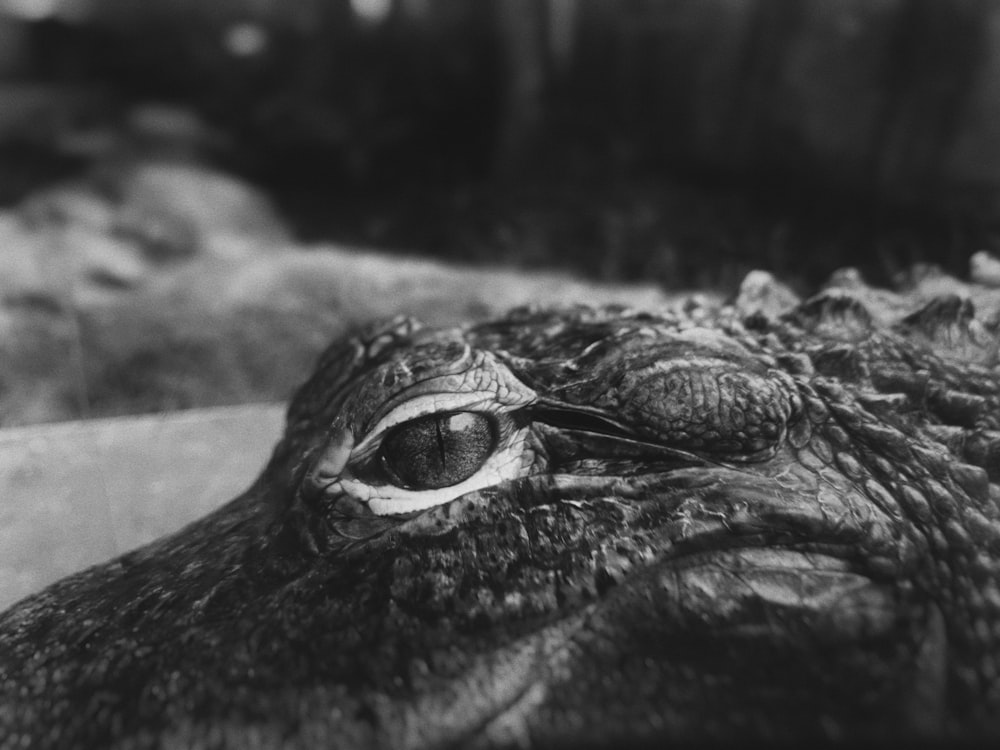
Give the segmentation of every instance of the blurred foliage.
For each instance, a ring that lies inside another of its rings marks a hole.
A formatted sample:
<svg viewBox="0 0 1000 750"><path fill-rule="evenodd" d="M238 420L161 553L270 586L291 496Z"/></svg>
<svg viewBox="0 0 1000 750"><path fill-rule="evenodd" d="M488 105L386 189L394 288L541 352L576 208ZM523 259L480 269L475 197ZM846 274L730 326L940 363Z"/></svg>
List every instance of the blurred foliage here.
<svg viewBox="0 0 1000 750"><path fill-rule="evenodd" d="M748 267L764 266L812 284L840 265L860 264L877 278L916 258L961 268L970 249L998 247L1000 136L994 131L1000 103L988 81L1000 70L999 5L988 0L500 0L77 0L4 0L9 29L18 24L26 65L11 65L9 77L62 91L60 103L7 128L0 104L0 130L25 142L30 142L43 180L59 167L41 157L43 142L56 140L67 159L149 151L149 129L184 127L136 122L135 105L155 101L189 108L205 126L185 136L201 157L267 187L303 236L369 242L456 257L527 264L568 263L601 277L655 279L671 285L728 284ZM93 135L102 129L94 109L111 121L111 145ZM15 168L0 189L0 199L21 189ZM6 111L29 112L8 94Z"/></svg>
<svg viewBox="0 0 1000 750"><path fill-rule="evenodd" d="M286 397L330 337L372 318L407 312L438 323L466 319L527 301L626 299L639 306L662 304L663 290L715 290L714 299L733 293L750 269L769 269L800 293L810 293L838 268L855 265L870 282L886 283L913 263L931 261L963 276L972 250L999 250L1000 100L1000 3L974 0L212 0L0 0L0 235L5 271L0 277L0 425ZM577 275L630 285L581 284ZM449 259L448 266L404 255ZM504 274L496 265L532 270Z"/></svg>

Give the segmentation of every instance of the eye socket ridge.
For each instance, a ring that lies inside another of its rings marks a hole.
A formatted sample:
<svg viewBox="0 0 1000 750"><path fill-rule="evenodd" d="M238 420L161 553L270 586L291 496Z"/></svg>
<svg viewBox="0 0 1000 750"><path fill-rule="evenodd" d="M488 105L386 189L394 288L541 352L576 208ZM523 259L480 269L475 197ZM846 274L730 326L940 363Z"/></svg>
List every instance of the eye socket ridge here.
<svg viewBox="0 0 1000 750"><path fill-rule="evenodd" d="M393 483L404 489L417 491L441 489L461 483L479 471L494 452L499 442L499 431L496 419L492 414L475 411L452 411L429 414L397 425L387 431L381 441L377 454L379 463Z"/></svg>

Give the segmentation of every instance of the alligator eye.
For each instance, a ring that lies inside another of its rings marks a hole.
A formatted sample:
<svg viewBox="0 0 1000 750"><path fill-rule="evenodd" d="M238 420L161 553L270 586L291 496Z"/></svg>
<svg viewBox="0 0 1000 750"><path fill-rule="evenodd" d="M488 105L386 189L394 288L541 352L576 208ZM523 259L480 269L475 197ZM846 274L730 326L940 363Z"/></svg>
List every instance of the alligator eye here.
<svg viewBox="0 0 1000 750"><path fill-rule="evenodd" d="M391 429L383 439L379 453L382 464L399 486L413 490L432 490L456 485L474 475L484 464L497 446L497 432L494 420L488 415L476 412L453 412L432 414L403 423Z"/></svg>

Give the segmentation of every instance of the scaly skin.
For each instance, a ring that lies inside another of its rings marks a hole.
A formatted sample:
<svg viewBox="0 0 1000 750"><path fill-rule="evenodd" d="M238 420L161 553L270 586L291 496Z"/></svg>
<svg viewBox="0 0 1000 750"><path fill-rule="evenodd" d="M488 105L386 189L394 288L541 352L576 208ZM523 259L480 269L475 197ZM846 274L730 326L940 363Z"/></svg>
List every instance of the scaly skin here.
<svg viewBox="0 0 1000 750"><path fill-rule="evenodd" d="M758 275L733 306L641 313L617 309L518 310L499 320L439 331L402 320L332 346L289 407L287 429L264 473L244 495L174 535L57 583L0 615L0 747L478 747L662 739L1000 737L1000 491L998 487L1000 402L995 319L977 320L967 299L938 296L915 312L903 298L845 283L799 305Z"/></svg>

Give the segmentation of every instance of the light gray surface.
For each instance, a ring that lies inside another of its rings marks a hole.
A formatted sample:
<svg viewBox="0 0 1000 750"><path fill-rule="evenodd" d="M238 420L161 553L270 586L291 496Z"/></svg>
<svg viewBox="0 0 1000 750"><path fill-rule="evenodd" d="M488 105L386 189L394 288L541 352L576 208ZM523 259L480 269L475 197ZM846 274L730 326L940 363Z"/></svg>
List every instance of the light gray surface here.
<svg viewBox="0 0 1000 750"><path fill-rule="evenodd" d="M63 576L146 543L197 518L243 491L256 478L281 434L285 406L268 404L186 411L160 415L71 422L0 430L0 609Z"/></svg>

